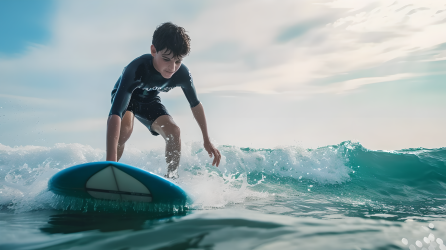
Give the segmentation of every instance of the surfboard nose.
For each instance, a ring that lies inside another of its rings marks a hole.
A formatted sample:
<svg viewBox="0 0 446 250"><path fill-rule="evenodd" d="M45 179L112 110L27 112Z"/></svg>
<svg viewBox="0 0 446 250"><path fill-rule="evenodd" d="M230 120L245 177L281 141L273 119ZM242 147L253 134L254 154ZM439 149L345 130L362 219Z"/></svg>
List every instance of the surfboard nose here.
<svg viewBox="0 0 446 250"><path fill-rule="evenodd" d="M177 185L164 178L144 170L125 164L113 162L94 162L74 166L60 171L49 180L48 186L49 190L56 194L88 198L116 200L142 202L158 202L162 203L167 202L177 202L184 203L188 198L184 190Z"/></svg>
<svg viewBox="0 0 446 250"><path fill-rule="evenodd" d="M86 190L93 198L107 199L122 200L127 201L150 202L152 201L152 197L151 193L147 187L139 181L130 175L111 165L110 165L90 177L86 184Z"/></svg>

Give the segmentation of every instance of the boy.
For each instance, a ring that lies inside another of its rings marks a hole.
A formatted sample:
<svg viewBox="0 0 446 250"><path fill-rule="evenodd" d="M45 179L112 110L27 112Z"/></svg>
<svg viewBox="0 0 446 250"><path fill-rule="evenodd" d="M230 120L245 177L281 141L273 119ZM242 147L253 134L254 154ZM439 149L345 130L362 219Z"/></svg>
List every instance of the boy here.
<svg viewBox="0 0 446 250"><path fill-rule="evenodd" d="M168 22L157 27L153 35L151 50L151 54L145 54L135 59L125 67L112 92L112 104L107 123L106 154L106 161L119 161L124 151L125 143L129 138L132 132L135 117L148 128L153 135L162 135L166 143L166 150L165 154L167 166L167 178L178 178L177 171L181 154L181 147L180 130L162 103L158 95L160 91L166 92L175 87L181 87L190 105L193 114L203 134L204 146L210 157L215 156L212 165L218 166L222 155L213 145L209 139L203 106L198 100L191 75L187 67L182 64L182 59L190 52L190 39L183 28Z"/></svg>

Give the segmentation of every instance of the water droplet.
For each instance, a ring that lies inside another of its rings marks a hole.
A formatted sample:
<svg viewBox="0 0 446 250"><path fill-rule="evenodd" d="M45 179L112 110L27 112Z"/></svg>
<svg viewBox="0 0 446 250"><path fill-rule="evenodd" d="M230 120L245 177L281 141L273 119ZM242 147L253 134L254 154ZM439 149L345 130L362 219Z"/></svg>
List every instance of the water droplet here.
<svg viewBox="0 0 446 250"><path fill-rule="evenodd" d="M429 228L433 229L434 228L434 224L432 223L430 223L429 226Z"/></svg>
<svg viewBox="0 0 446 250"><path fill-rule="evenodd" d="M431 234L430 233L428 237L430 241L435 241L435 237L432 233Z"/></svg>
<svg viewBox="0 0 446 250"><path fill-rule="evenodd" d="M415 245L421 248L423 245L421 242L422 241L417 240L415 244L417 244Z"/></svg>
<svg viewBox="0 0 446 250"><path fill-rule="evenodd" d="M406 238L402 238L402 242L405 246L406 245L408 244L408 240Z"/></svg>
<svg viewBox="0 0 446 250"><path fill-rule="evenodd" d="M437 238L436 241L438 244L442 245L443 244L443 240L441 238Z"/></svg>
<svg viewBox="0 0 446 250"><path fill-rule="evenodd" d="M423 238L423 239L425 243L429 244L430 242L430 240L426 237Z"/></svg>
<svg viewBox="0 0 446 250"><path fill-rule="evenodd" d="M410 245L409 249L412 250L416 250L416 247L414 245Z"/></svg>
<svg viewBox="0 0 446 250"><path fill-rule="evenodd" d="M310 188L314 186L312 185L309 186Z"/></svg>

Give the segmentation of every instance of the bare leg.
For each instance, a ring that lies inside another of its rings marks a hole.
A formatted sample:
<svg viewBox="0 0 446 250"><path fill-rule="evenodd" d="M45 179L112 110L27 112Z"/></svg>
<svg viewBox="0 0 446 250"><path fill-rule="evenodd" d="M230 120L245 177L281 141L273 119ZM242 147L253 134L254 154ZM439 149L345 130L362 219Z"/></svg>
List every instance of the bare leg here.
<svg viewBox="0 0 446 250"><path fill-rule="evenodd" d="M117 148L117 160L119 161L124 151L125 146L125 142L129 139L131 135L133 130L134 119L134 115L131 111L126 111L126 112L122 119L121 124L120 135Z"/></svg>
<svg viewBox="0 0 446 250"><path fill-rule="evenodd" d="M178 172L177 172L180 160L181 154L181 144L180 129L175 123L171 116L167 115L162 116L158 117L152 125L152 129L161 135L165 140L166 144L166 148L165 155L167 166L167 178L178 178Z"/></svg>

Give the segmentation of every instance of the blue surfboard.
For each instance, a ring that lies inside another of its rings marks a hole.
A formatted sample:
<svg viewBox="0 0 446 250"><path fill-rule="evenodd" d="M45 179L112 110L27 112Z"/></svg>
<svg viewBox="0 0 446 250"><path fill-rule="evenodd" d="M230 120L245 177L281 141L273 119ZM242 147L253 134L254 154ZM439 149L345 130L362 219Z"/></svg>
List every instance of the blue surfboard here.
<svg viewBox="0 0 446 250"><path fill-rule="evenodd" d="M48 183L49 190L56 194L84 198L116 200L142 202L165 203L184 203L187 199L187 195L185 191L177 185L162 177L136 167L116 162L106 161L104 162L96 162L83 164L70 167L60 171L51 178Z"/></svg>

